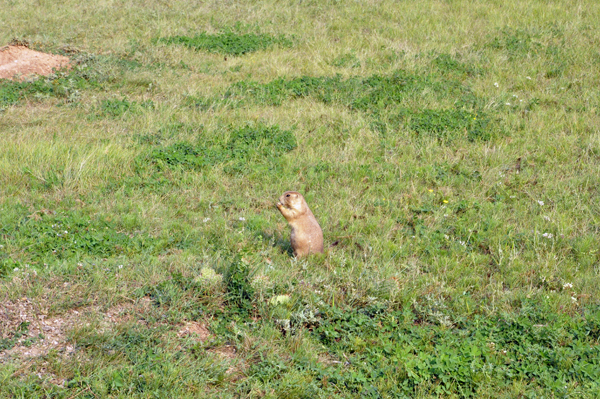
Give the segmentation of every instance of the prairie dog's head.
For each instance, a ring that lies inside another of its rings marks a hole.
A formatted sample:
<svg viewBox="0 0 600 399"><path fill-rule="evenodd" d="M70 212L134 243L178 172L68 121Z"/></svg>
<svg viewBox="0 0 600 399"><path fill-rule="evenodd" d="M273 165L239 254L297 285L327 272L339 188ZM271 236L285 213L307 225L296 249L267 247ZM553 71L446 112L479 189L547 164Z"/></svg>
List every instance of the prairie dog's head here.
<svg viewBox="0 0 600 399"><path fill-rule="evenodd" d="M305 213L308 207L307 206L303 196L299 193L294 191L285 191L280 197L277 206L284 216L290 216L290 217Z"/></svg>
<svg viewBox="0 0 600 399"><path fill-rule="evenodd" d="M300 193L293 191L286 191L281 195L279 199L279 203L286 208L296 209L299 210L305 202L304 198Z"/></svg>

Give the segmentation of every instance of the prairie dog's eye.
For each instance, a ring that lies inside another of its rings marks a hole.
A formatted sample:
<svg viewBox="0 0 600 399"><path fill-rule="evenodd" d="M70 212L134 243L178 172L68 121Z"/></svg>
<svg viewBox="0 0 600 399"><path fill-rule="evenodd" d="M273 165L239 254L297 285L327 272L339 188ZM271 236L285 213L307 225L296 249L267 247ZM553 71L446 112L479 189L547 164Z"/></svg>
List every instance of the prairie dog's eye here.
<svg viewBox="0 0 600 399"><path fill-rule="evenodd" d="M290 197L290 194L287 194L286 197Z"/></svg>

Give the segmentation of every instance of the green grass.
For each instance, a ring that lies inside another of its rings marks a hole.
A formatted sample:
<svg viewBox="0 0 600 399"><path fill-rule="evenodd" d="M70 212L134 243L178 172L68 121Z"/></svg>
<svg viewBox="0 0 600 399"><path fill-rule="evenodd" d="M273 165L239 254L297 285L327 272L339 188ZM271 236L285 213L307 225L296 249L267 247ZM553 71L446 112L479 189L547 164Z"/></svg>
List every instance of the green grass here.
<svg viewBox="0 0 600 399"><path fill-rule="evenodd" d="M263 50L278 44L284 46L291 46L292 42L283 35L278 37L262 34L249 33L239 34L231 31L227 31L222 33L214 35L208 34L203 32L191 37L187 36L175 36L157 39L155 42L161 44L171 44L180 45L197 50L201 50L237 56L256 51Z"/></svg>
<svg viewBox="0 0 600 399"><path fill-rule="evenodd" d="M600 106L599 7L595 2L504 2L502 7L481 2L421 0L408 6L397 2L265 2L205 3L145 1L121 8L102 0L93 3L67 2L60 11L53 5L9 2L0 11L2 44L17 38L35 49L69 55L75 67L31 82L0 81L0 397L216 398L567 397L596 398L600 393L600 298L600 139L598 112ZM323 228L327 253L296 261L291 257L288 226L274 205L285 190L301 191Z"/></svg>
<svg viewBox="0 0 600 399"><path fill-rule="evenodd" d="M38 79L31 82L23 82L4 80L0 80L0 110L4 110L7 107L20 101L28 100L40 100L46 98L57 98L72 102L77 100L81 90L99 86L99 82L97 78L86 64L77 64L73 71L60 71L44 79Z"/></svg>
<svg viewBox="0 0 600 399"><path fill-rule="evenodd" d="M138 164L141 166L149 163L154 165L158 170L181 167L187 169L195 169L199 170L219 164L226 163L229 171L242 173L254 169L260 164L277 164L281 156L293 150L298 146L292 131L281 131L277 125L271 127L260 124L256 126L247 125L232 131L227 142L222 143L218 142L207 144L201 141L196 144L185 142L179 142L166 146L158 146L152 149L150 153L138 159Z"/></svg>

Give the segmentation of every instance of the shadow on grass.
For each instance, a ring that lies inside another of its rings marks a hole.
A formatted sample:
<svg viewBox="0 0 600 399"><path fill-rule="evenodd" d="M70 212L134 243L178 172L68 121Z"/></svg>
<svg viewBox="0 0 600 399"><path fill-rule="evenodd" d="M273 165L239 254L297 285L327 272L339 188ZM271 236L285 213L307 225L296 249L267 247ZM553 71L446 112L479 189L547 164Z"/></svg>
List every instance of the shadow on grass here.
<svg viewBox="0 0 600 399"><path fill-rule="evenodd" d="M287 253L289 257L294 257L293 250L289 238L276 232L272 234L265 231L257 232L257 236L268 242L273 243L272 246L279 249L280 253Z"/></svg>

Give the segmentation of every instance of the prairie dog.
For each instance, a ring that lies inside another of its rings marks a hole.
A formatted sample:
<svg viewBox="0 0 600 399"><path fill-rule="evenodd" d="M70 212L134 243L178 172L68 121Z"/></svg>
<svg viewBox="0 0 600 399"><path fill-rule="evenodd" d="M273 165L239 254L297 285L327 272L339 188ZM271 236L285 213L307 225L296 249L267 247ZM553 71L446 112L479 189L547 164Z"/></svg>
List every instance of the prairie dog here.
<svg viewBox="0 0 600 399"><path fill-rule="evenodd" d="M288 222L291 228L291 243L295 257L302 257L312 253L323 253L323 237L322 230L316 219L307 204L304 198L300 193L293 191L287 191L282 194L276 206Z"/></svg>

